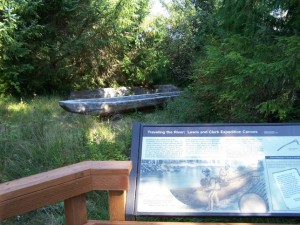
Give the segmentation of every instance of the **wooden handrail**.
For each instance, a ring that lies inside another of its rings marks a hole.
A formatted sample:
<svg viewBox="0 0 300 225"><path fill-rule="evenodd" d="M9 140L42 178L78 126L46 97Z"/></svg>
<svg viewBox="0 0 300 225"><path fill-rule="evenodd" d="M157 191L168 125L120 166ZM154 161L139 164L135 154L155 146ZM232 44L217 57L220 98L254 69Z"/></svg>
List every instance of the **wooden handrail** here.
<svg viewBox="0 0 300 225"><path fill-rule="evenodd" d="M125 201L126 191L129 187L129 175L131 168L131 162L127 161L86 161L35 175L0 184L0 220L2 220L28 212L59 201L64 201L65 205L66 221L68 225L82 225L87 223L86 212L86 204L85 193L96 190L105 190L109 191L110 219L120 221L125 220Z"/></svg>

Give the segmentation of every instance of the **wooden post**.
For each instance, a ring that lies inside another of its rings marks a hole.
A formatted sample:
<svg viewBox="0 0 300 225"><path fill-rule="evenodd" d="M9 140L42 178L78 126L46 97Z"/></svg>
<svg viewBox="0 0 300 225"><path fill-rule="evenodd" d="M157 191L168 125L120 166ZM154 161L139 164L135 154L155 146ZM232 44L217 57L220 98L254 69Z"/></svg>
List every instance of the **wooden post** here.
<svg viewBox="0 0 300 225"><path fill-rule="evenodd" d="M109 207L110 217L110 221L125 221L125 213L126 195L126 191L109 191Z"/></svg>
<svg viewBox="0 0 300 225"><path fill-rule="evenodd" d="M86 198L85 194L81 194L83 195L76 196L69 199L66 199L64 202L65 211L66 221L66 225L82 225L86 223L87 223L87 213L86 202Z"/></svg>

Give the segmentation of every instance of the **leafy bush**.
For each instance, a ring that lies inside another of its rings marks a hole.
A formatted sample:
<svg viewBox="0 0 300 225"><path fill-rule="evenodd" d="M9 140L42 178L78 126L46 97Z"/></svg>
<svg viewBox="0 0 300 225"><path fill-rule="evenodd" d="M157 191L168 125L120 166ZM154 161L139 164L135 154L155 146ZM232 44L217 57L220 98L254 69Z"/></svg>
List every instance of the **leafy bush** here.
<svg viewBox="0 0 300 225"><path fill-rule="evenodd" d="M299 105L297 103L299 88L299 67L296 62L299 60L299 50L300 38L295 36L275 38L273 45L266 45L243 36L237 35L232 35L221 41L214 41L209 45L206 46L207 57L195 64L195 82L190 96L194 98L193 102L201 102L202 107L199 105L198 117L207 122L217 121L238 122L259 122L263 121L268 122L289 121L298 120Z"/></svg>
<svg viewBox="0 0 300 225"><path fill-rule="evenodd" d="M164 113L164 120L169 122L170 123L196 123L200 121L202 121L202 112L205 106L205 105L194 96L195 92L194 92L192 87L190 86L184 90L180 96L173 100L168 102L167 106L166 104L166 109Z"/></svg>
<svg viewBox="0 0 300 225"><path fill-rule="evenodd" d="M165 70L167 62L163 53L159 48L163 33L147 31L148 27L142 25L149 10L149 2L145 0L123 1L101 0L102 1L90 0L86 1L68 0L43 1L39 0L9 1L0 1L0 74L0 94L12 94L22 96L45 93L65 93L75 89L87 89L111 86L151 84L155 81L165 79L166 75Z"/></svg>
<svg viewBox="0 0 300 225"><path fill-rule="evenodd" d="M295 25L299 23L299 3L294 1L287 1L283 2L273 1L266 2L262 1L242 1L230 0L219 3L215 2L215 10L209 10L216 19L218 26L211 25L207 32L193 32L191 36L181 35L185 38L190 37L191 45L196 44L195 40L200 42L200 48L195 48L191 64L193 69L191 75L193 79L191 88L187 90L187 97L180 99L178 106L170 110L181 112L179 116L175 113L176 117L181 116L181 121L218 122L272 122L299 121L299 66L295 63L299 61L299 27ZM196 6L200 4L199 0L193 2ZM202 13L206 10L197 10ZM206 38L205 43L200 41ZM198 21L202 21L200 16ZM201 26L197 27L201 30Z"/></svg>

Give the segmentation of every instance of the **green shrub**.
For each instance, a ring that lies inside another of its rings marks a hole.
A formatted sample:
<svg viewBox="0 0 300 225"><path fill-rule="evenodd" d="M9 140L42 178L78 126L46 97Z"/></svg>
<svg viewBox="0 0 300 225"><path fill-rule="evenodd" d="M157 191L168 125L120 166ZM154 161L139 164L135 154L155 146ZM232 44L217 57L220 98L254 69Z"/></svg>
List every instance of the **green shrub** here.
<svg viewBox="0 0 300 225"><path fill-rule="evenodd" d="M299 80L300 72L298 62L300 58L300 40L298 36L282 37L276 38L272 44L267 44L239 35L229 35L226 39L212 40L210 44L206 46L206 54L205 58L202 57L194 63L194 82L183 98L179 98L178 106L171 110L181 112L180 114L175 113L177 117L183 116L180 120L194 122L194 121L209 122L287 122L299 120L299 91L300 87Z"/></svg>

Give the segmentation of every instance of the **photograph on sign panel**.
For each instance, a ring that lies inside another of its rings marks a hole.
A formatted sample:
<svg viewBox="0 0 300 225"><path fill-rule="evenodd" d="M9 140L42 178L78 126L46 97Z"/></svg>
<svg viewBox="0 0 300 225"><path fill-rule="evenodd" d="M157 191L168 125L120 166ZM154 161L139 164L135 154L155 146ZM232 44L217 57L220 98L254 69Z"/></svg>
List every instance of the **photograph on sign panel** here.
<svg viewBox="0 0 300 225"><path fill-rule="evenodd" d="M223 163L215 161L205 160L142 160L141 169L139 191L138 210L143 211L151 211L155 210L169 212L221 212L244 213L264 213L268 212L268 203L263 175L262 161L255 165L244 165L237 161L228 161Z"/></svg>

